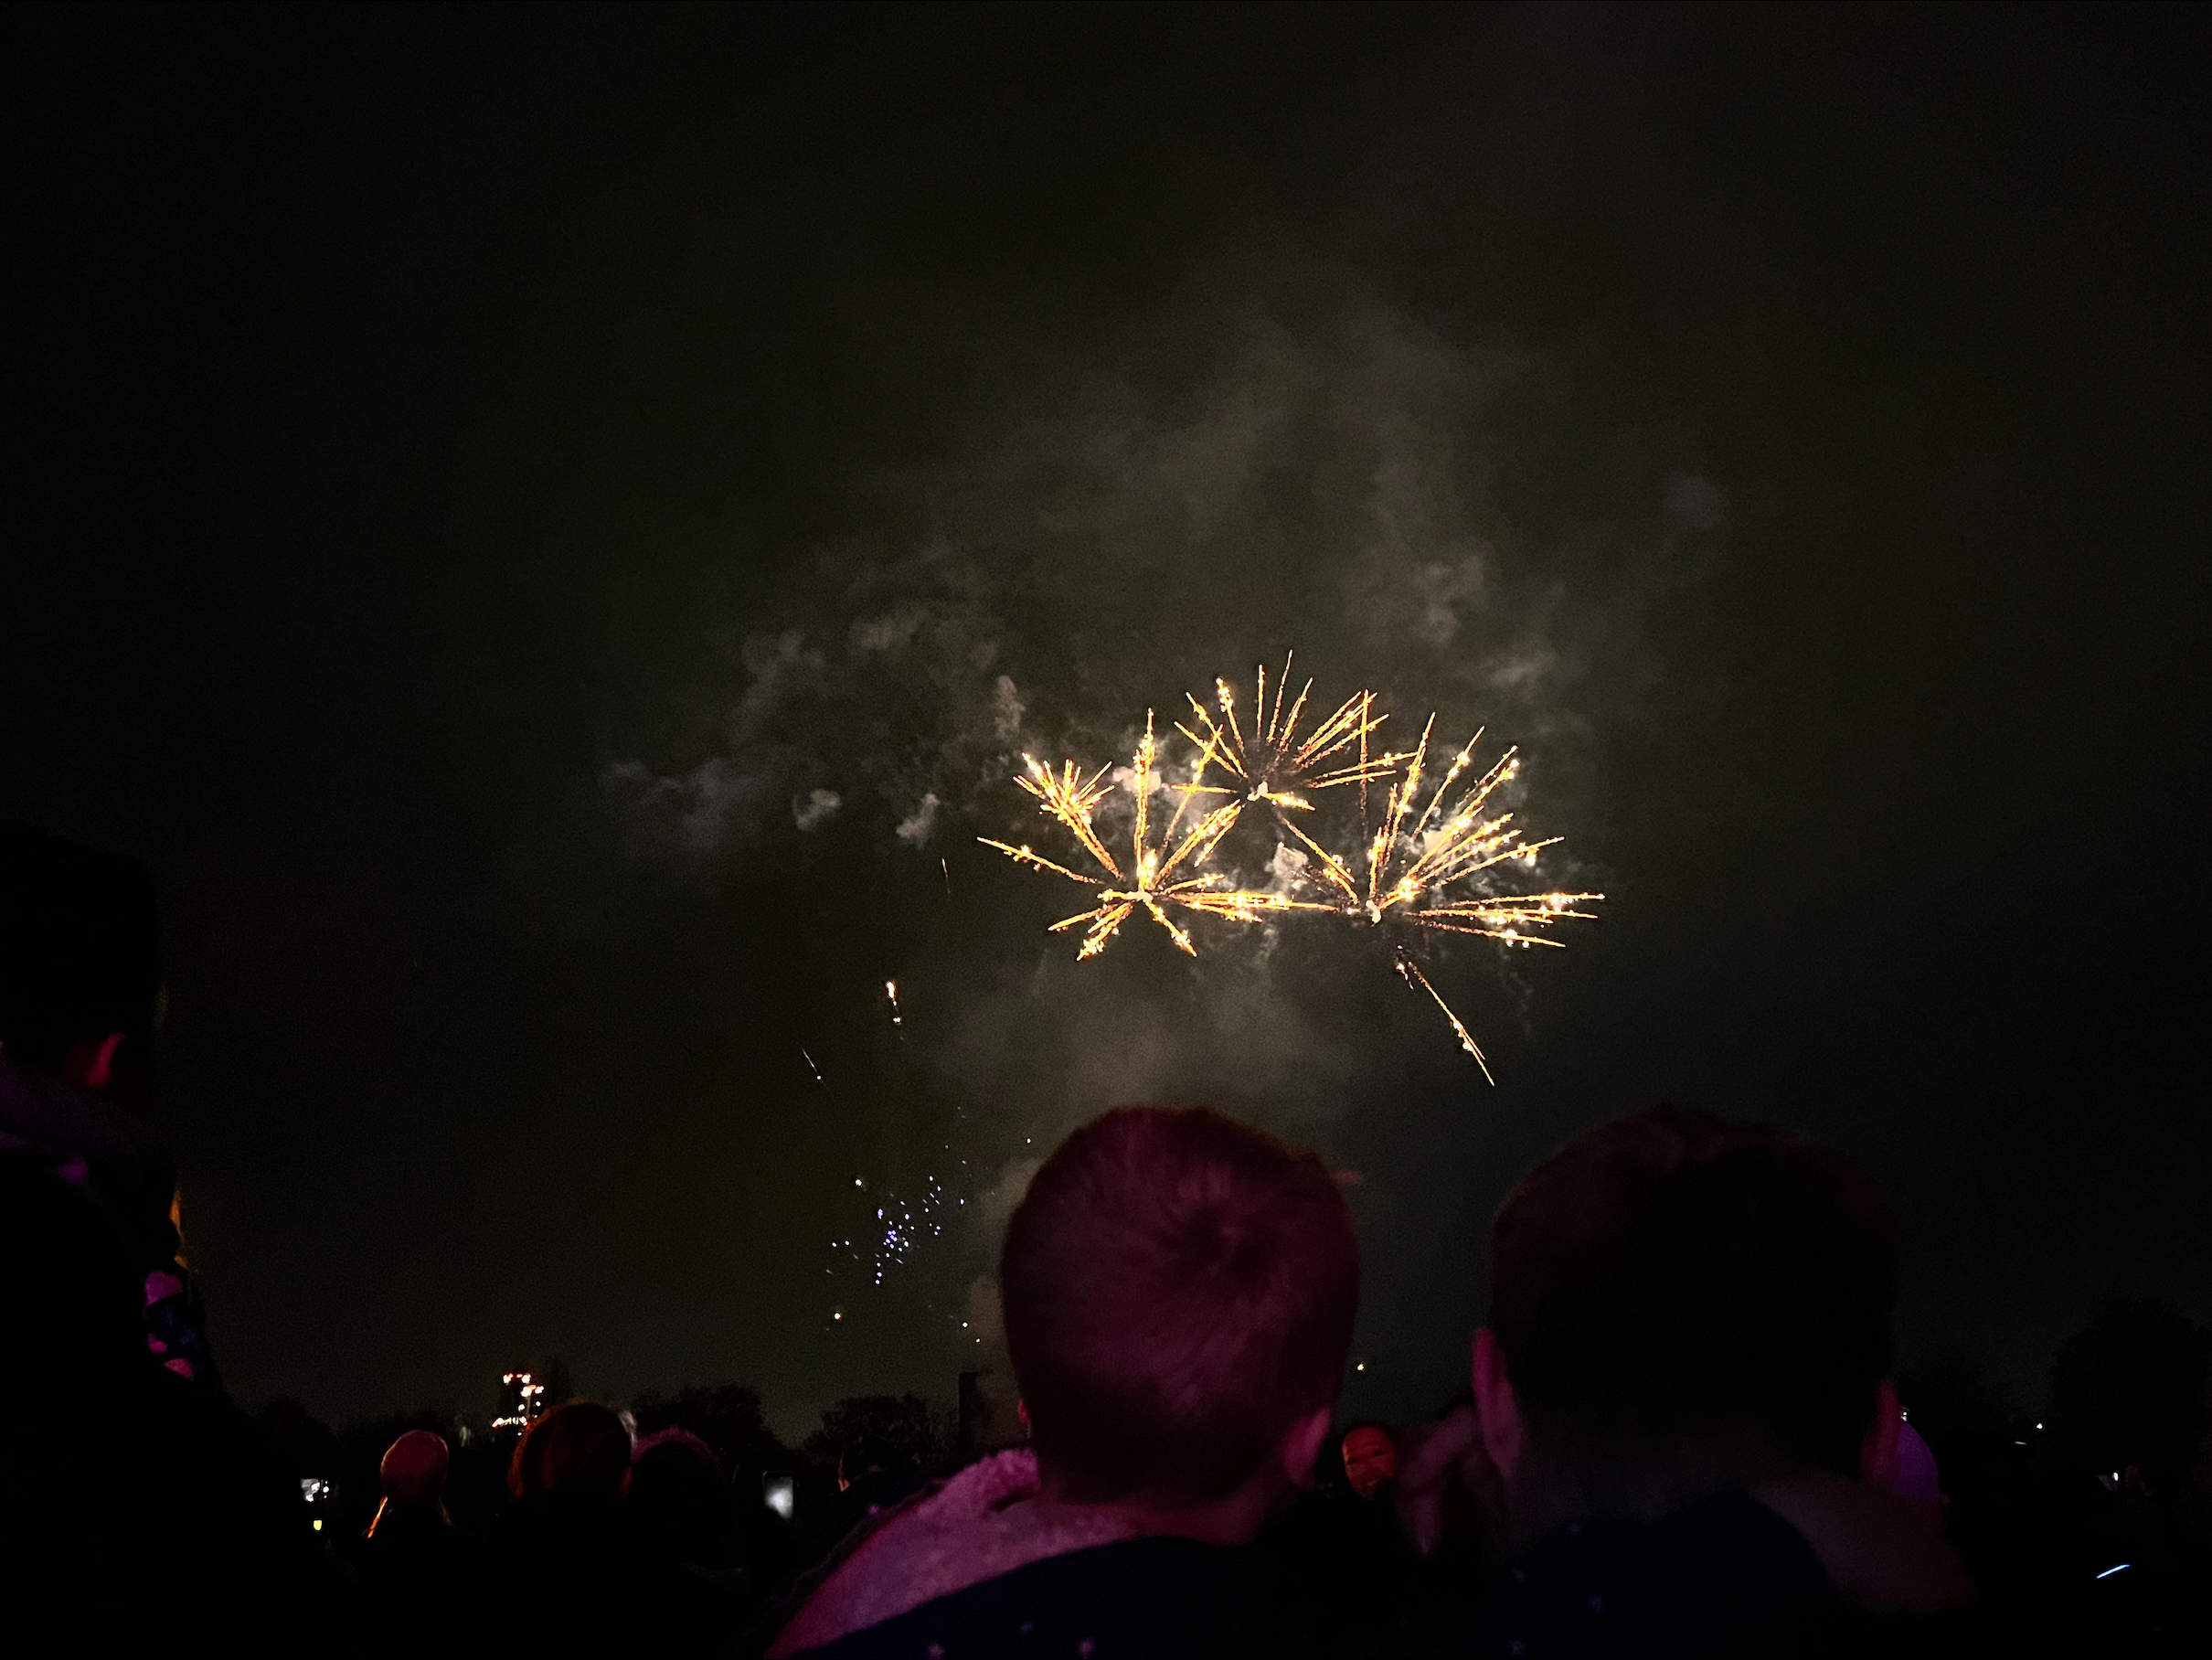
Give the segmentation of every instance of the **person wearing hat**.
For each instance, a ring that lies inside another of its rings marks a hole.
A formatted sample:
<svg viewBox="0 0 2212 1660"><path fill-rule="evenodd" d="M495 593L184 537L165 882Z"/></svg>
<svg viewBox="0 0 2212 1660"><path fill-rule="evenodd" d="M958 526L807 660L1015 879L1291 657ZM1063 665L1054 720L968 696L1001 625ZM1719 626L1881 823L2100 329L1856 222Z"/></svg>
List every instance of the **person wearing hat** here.
<svg viewBox="0 0 2212 1660"><path fill-rule="evenodd" d="M371 1636L417 1651L451 1645L457 1650L471 1640L474 1597L482 1579L471 1541L453 1527L441 1499L452 1463L447 1443L435 1432L413 1429L398 1437L379 1463L382 1500L364 1537L360 1559L361 1584Z"/></svg>

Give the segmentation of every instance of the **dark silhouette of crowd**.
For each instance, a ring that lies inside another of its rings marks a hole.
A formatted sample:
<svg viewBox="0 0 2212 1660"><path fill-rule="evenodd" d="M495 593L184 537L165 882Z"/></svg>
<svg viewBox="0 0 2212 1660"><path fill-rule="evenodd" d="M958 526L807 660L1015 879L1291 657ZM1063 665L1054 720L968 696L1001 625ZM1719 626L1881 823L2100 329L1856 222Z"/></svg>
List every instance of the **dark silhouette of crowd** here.
<svg viewBox="0 0 2212 1660"><path fill-rule="evenodd" d="M146 869L26 826L0 826L0 1552L12 1653L655 1654L768 1656L1669 1656L2211 1653L2212 1461L2206 1399L2212 1340L2170 1305L2108 1299L2057 1358L2046 1419L2015 1420L1974 1366L1954 1358L1900 1371L1892 1346L1896 1240L1883 1196L1843 1156L1786 1132L1664 1107L1601 1125L1524 1175L1494 1218L1485 1319L1425 1422L1343 1421L1337 1410L1362 1285L1359 1241L1338 1181L1314 1154L1202 1107L1123 1107L1076 1130L1039 1168L1006 1227L999 1287L1024 1434L1002 1446L909 1396L842 1401L807 1446L785 1448L745 1387L692 1388L617 1405L573 1399L557 1367L542 1402L495 1433L423 1415L335 1432L285 1400L250 1417L229 1398L178 1232L174 1169L144 1118L158 1090L161 938Z"/></svg>

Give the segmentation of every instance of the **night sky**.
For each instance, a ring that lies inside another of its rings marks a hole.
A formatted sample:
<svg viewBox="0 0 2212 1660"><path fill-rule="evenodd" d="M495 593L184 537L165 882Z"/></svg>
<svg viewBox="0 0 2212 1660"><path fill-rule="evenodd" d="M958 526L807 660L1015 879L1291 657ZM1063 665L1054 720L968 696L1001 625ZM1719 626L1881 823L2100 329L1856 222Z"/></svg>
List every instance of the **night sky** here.
<svg viewBox="0 0 2212 1660"><path fill-rule="evenodd" d="M0 506L0 811L147 857L162 879L171 961L165 1113L220 1359L247 1404L287 1392L332 1420L440 1402L482 1416L501 1367L557 1352L589 1393L747 1379L788 1434L840 1394L909 1389L949 1401L959 1368L985 1363L994 1229L1028 1166L1068 1126L1120 1100L1209 1100L1312 1141L1353 1171L1367 1272L1349 1409L1416 1415L1462 1382L1491 1211L1518 1172L1579 1128L1667 1099L1803 1126L1863 1160L1899 1213L1904 1357L1977 1356L2025 1407L2099 1291L2171 1297L2212 1319L2212 1116L2202 1079L2209 27L2203 8L738 9L91 8L5 16L7 481ZM1006 779L1014 750L1111 761L1154 708L1295 647L1324 697L1374 686L1401 719L1525 746L1516 807L1567 844L1547 872L1610 897L1563 952L1447 952L1430 968L1493 1055L1493 1090L1378 955L1331 934L1201 926L1196 963L1135 926L1094 963L1044 930L1074 890L1008 866L974 836L1050 837ZM936 1179L952 1222L884 1274L832 1248Z"/></svg>

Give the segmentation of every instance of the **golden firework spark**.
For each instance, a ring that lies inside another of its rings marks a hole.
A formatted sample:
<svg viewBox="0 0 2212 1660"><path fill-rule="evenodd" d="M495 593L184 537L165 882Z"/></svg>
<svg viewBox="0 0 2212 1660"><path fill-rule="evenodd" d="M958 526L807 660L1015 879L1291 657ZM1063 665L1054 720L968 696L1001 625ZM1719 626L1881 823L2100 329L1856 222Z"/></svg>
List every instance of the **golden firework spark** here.
<svg viewBox="0 0 2212 1660"><path fill-rule="evenodd" d="M1192 697L1195 725L1180 729L1197 749L1191 793L1231 797L1230 805L1268 804L1275 824L1310 855L1309 873L1335 901L1325 908L1350 920L1491 938L1506 946L1560 944L1542 931L1563 920L1590 918L1579 906L1603 898L1590 892L1496 893L1485 873L1515 864L1533 867L1540 849L1560 839L1527 840L1510 813L1492 813L1491 798L1519 771L1518 750L1510 749L1456 799L1452 793L1468 770L1483 733L1479 730L1455 756L1432 791L1422 794L1435 717L1410 751L1375 754L1370 740L1387 717L1368 690L1356 694L1303 736L1299 726L1313 681L1284 707L1292 661L1288 658L1270 705L1265 670L1260 670L1249 730L1227 682L1217 681L1218 715ZM1319 792L1356 785L1363 856L1340 857L1298 820L1315 812ZM1409 986L1422 991L1438 1006L1462 1048L1489 1078L1486 1059L1474 1038L1415 960L1402 940L1393 947L1393 966ZM1368 789L1389 781L1381 823L1368 827ZM1206 784L1211 768L1235 781L1228 786ZM1464 881L1479 890L1453 889Z"/></svg>
<svg viewBox="0 0 2212 1660"><path fill-rule="evenodd" d="M1037 854L1026 843L1018 846L986 837L977 839L1016 861L1100 890L1096 907L1049 925L1052 932L1089 924L1078 960L1093 957L1110 942L1125 920L1142 908L1186 954L1197 955L1191 935L1168 914L1170 907L1250 924L1266 912L1334 909L1277 893L1228 889L1225 875L1201 867L1242 812L1243 798L1214 807L1176 841L1175 833L1193 794L1215 793L1197 784L1168 786L1182 797L1175 815L1155 843L1152 834L1152 800L1157 779L1157 740L1150 709L1127 784L1135 803L1129 869L1115 858L1093 824L1094 815L1115 787L1105 766L1087 777L1072 760L1057 771L1025 753L1026 773L1014 781L1039 803L1039 810L1069 831L1105 876L1088 876Z"/></svg>
<svg viewBox="0 0 2212 1660"><path fill-rule="evenodd" d="M1420 794L1434 721L1432 717L1401 778L1391 785L1383 820L1368 843L1364 896L1350 885L1341 861L1324 866L1324 877L1354 901L1353 911L1376 923L1396 910L1419 927L1496 939L1508 946L1560 944L1536 932L1565 920L1594 920L1576 905L1603 900L1601 893L1561 891L1453 898L1445 891L1452 885L1514 861L1533 867L1540 851L1563 838L1526 841L1512 813L1490 814L1489 799L1519 771L1518 748L1510 748L1445 812L1445 799L1469 766L1481 729L1457 753L1409 829L1406 822Z"/></svg>
<svg viewBox="0 0 2212 1660"><path fill-rule="evenodd" d="M1601 893L1560 890L1537 893L1451 893L1452 886L1513 863L1533 867L1540 850L1561 838L1528 841L1510 813L1492 813L1490 800L1519 770L1518 750L1510 748L1447 808L1447 798L1471 764L1481 729L1459 750L1417 814L1435 718L1432 715L1415 750L1404 758L1404 775L1391 782L1381 822L1367 838L1365 883L1356 878L1351 864L1302 834L1301 839L1319 858L1318 876L1339 899L1332 909L1349 919L1377 926L1395 920L1434 931L1493 938L1505 946L1561 945L1540 932L1564 920L1593 919L1593 913L1577 907L1602 900ZM1408 985L1422 991L1436 1004L1464 1049L1494 1084L1484 1053L1467 1027L1402 944L1393 949L1393 966Z"/></svg>
<svg viewBox="0 0 2212 1660"><path fill-rule="evenodd" d="M1416 986L1430 997L1451 1026L1463 1050L1473 1058L1487 1081L1494 1085L1494 1079L1488 1069L1485 1056L1470 1032L1418 965L1401 951L1395 957L1394 967L1409 986Z"/></svg>
<svg viewBox="0 0 2212 1660"><path fill-rule="evenodd" d="M1188 782L1167 785L1179 803L1155 842L1151 820L1160 758L1151 710L1127 782L1136 803L1128 869L1098 834L1093 816L1117 786L1103 767L1087 776L1070 761L1056 771L1025 754L1027 774L1016 780L1106 874L1088 875L1037 854L1030 846L979 838L1013 859L1099 890L1094 908L1050 925L1054 931L1089 925L1078 959L1097 955L1140 907L1189 955L1197 953L1189 933L1168 914L1171 907L1252 924L1269 912L1323 911L1356 924L1492 938L1506 947L1561 944L1546 932L1563 920L1592 920L1596 891L1497 892L1507 867L1534 867L1540 851L1561 838L1527 839L1512 813L1493 810L1493 797L1519 772L1518 749L1509 749L1455 796L1484 733L1478 729L1424 793L1435 719L1432 715L1412 750L1377 753L1374 737L1388 717L1367 689L1355 694L1310 729L1301 729L1313 681L1289 696L1292 658L1288 656L1271 699L1266 667L1257 670L1252 708L1241 718L1233 688L1218 679L1213 708L1186 694L1194 720L1176 729L1194 745ZM1252 805L1265 805L1273 823L1310 855L1307 871L1327 902L1228 887L1228 878L1210 867L1225 839ZM1483 1049L1416 960L1408 934L1395 931L1391 963L1403 981L1435 1002L1463 1049L1494 1083ZM1355 789L1359 853L1340 856L1299 819L1318 825L1324 792L1341 791L1347 818ZM1369 788L1388 784L1380 822L1368 823ZM1195 809L1200 816L1186 832L1183 821Z"/></svg>
<svg viewBox="0 0 2212 1660"><path fill-rule="evenodd" d="M1238 718L1235 694L1226 679L1216 678L1216 698L1219 718L1195 696L1186 694L1197 727L1177 725L1196 750L1191 793L1230 796L1238 806L1262 803L1272 809L1278 822L1311 846L1313 842L1288 814L1313 813L1313 794L1330 789L1356 785L1364 817L1368 785L1390 776L1408 755L1371 753L1370 740L1389 716L1376 709L1373 691L1358 691L1302 737L1301 723L1313 683L1309 676L1286 710L1284 705L1294 654L1288 654L1271 705L1265 665L1258 666L1250 736ZM1216 767L1237 782L1231 786L1206 786L1203 782L1207 768Z"/></svg>

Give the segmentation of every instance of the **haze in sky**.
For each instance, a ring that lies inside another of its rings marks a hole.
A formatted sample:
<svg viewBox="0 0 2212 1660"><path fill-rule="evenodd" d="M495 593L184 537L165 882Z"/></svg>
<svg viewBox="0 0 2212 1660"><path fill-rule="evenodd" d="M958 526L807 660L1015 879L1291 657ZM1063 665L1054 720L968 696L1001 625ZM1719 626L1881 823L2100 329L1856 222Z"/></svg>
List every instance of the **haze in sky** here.
<svg viewBox="0 0 2212 1660"><path fill-rule="evenodd" d="M1898 1210L1906 1356L1975 1355L2026 1405L2099 1290L2207 1304L2207 1122L2193 1084L2206 431L2201 12L1465 9L16 11L7 21L13 418L0 555L0 811L148 857L163 879L171 961L167 1116L218 1351L242 1399L290 1393L332 1419L443 1401L481 1416L502 1368L557 1352L589 1393L741 1378L793 1435L835 1396L909 1389L949 1400L958 1370L988 1361L994 1229L1056 1137L1115 1101L1206 1099L1316 1143L1356 1186L1367 1275L1348 1411L1418 1415L1462 1382L1490 1212L1521 1170L1582 1127L1664 1100L1803 1126L1866 1162ZM1546 878L1608 895L1562 952L1445 952L1431 968L1492 1057L1495 1088L1361 941L1202 925L1195 961L1146 927L1089 963L1045 925L1079 906L974 840L1051 834L1010 781L1020 754L1125 761L1145 714L1292 650L1329 702L1372 686L1401 722L1524 748L1513 807L1551 835Z"/></svg>

